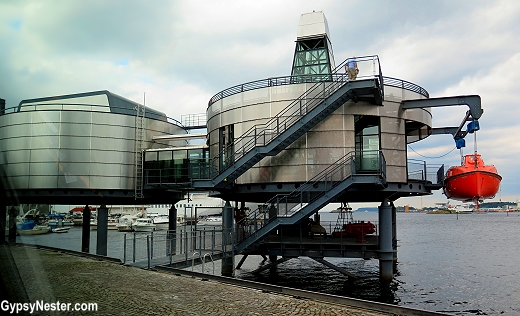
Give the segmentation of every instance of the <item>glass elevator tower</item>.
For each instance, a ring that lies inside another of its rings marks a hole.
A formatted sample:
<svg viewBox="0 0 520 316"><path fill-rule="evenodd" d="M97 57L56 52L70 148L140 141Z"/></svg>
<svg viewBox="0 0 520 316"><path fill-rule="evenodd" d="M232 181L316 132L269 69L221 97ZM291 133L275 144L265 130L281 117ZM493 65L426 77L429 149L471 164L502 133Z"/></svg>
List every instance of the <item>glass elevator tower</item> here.
<svg viewBox="0 0 520 316"><path fill-rule="evenodd" d="M333 53L329 34L327 21L322 11L314 12L302 15L300 19L291 75L296 76L295 80L306 82L312 82L326 80L331 72L335 67Z"/></svg>

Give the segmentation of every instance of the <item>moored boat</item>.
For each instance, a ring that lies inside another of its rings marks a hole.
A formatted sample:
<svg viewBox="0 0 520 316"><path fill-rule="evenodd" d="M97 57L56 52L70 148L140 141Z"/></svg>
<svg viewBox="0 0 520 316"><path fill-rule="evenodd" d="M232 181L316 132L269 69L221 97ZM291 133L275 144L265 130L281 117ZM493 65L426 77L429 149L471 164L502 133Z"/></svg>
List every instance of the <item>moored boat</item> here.
<svg viewBox="0 0 520 316"><path fill-rule="evenodd" d="M55 233L66 233L70 230L70 226L66 226L68 227L59 227L51 229L52 232Z"/></svg>
<svg viewBox="0 0 520 316"><path fill-rule="evenodd" d="M120 217L117 224L116 225L116 229L121 232L130 232L134 231L134 230L132 226L134 224L138 217L133 215L123 215L125 216Z"/></svg>
<svg viewBox="0 0 520 316"><path fill-rule="evenodd" d="M109 219L108 217L107 228L109 230L118 230L117 226L118 222L118 219L116 218L110 217Z"/></svg>
<svg viewBox="0 0 520 316"><path fill-rule="evenodd" d="M133 230L136 232L151 232L155 230L156 225L152 223L152 219L148 218L138 218L132 225Z"/></svg>
<svg viewBox="0 0 520 316"><path fill-rule="evenodd" d="M91 219L90 222L90 230L97 230L97 220L95 219Z"/></svg>
<svg viewBox="0 0 520 316"><path fill-rule="evenodd" d="M476 154L465 155L461 166L455 166L448 169L444 182L444 194L450 199L465 201L473 201L478 202L484 199L493 198L499 189L502 178L498 173L496 168L492 165L485 165L480 154Z"/></svg>
<svg viewBox="0 0 520 316"><path fill-rule="evenodd" d="M21 236L32 235L36 235L45 234L49 233L50 229L50 227L45 225L36 225L31 229L17 229L17 233Z"/></svg>
<svg viewBox="0 0 520 316"><path fill-rule="evenodd" d="M222 216L218 215L208 215L210 216L202 217L200 218L197 224L197 225L208 226L222 226Z"/></svg>
<svg viewBox="0 0 520 316"><path fill-rule="evenodd" d="M156 230L168 230L169 228L169 216L164 214L163 214L153 217L152 221L156 226Z"/></svg>

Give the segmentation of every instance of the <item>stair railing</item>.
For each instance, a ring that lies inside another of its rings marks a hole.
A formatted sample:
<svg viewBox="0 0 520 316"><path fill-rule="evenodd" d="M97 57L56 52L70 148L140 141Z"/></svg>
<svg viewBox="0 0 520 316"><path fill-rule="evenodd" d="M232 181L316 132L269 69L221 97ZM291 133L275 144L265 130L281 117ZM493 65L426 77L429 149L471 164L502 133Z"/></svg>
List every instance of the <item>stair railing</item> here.
<svg viewBox="0 0 520 316"><path fill-rule="evenodd" d="M359 175L378 175L383 181L386 177L386 161L381 151L376 151L378 155L378 160L377 169L368 171L357 171L356 164L356 152L350 152L326 168L311 179L289 194L285 194L277 195L258 208L247 213L244 219L238 222L239 227L244 227L244 232L237 238L238 243L257 232L271 222L279 218L287 218L293 216L303 209L309 204L324 196L330 190L349 178Z"/></svg>

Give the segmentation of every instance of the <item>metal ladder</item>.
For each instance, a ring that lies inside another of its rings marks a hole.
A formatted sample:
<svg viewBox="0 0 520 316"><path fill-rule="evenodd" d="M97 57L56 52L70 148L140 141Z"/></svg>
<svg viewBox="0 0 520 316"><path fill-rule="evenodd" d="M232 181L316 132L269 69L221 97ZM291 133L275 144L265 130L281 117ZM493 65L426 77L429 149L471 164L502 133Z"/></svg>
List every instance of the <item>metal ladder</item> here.
<svg viewBox="0 0 520 316"><path fill-rule="evenodd" d="M137 104L135 108L136 112L135 123L135 168L134 191L134 196L136 200L144 198L143 191L143 162L144 132L144 123L145 107L141 104Z"/></svg>

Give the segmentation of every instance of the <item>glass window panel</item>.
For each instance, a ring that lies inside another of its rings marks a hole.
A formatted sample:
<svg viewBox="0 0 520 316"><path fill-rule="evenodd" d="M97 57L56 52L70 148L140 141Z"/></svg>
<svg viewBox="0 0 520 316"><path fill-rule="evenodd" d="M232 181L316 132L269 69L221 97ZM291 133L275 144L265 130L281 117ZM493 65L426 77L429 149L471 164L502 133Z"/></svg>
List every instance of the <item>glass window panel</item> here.
<svg viewBox="0 0 520 316"><path fill-rule="evenodd" d="M158 154L158 159L162 161L167 160L171 160L172 158L172 151L171 151L167 150L169 151L159 151Z"/></svg>
<svg viewBox="0 0 520 316"><path fill-rule="evenodd" d="M173 151L173 159L186 159L187 155L187 150L177 150Z"/></svg>

